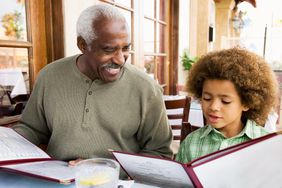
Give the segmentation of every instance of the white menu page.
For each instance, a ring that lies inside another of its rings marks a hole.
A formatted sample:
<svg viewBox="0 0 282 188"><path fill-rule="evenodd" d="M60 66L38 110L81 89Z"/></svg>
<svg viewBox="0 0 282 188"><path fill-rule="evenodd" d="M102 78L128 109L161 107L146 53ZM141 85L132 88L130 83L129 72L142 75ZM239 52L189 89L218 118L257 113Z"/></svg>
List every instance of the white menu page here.
<svg viewBox="0 0 282 188"><path fill-rule="evenodd" d="M188 175L182 165L182 164L175 161L158 158L148 157L117 152L113 152L114 156L128 174L135 182L145 184L158 186L163 187L185 188L190 187L194 187Z"/></svg>
<svg viewBox="0 0 282 188"><path fill-rule="evenodd" d="M4 127L0 127L0 165L2 161L18 160L25 159L50 158L50 156L48 155L42 150L27 140L12 129L10 128Z"/></svg>
<svg viewBox="0 0 282 188"><path fill-rule="evenodd" d="M24 172L26 174L31 174L45 178L55 180L61 183L69 183L74 180L75 176L75 168L73 167L69 167L67 162L54 160L47 160L49 161L30 162L13 165L6 165L1 167L1 168L8 169L16 171Z"/></svg>
<svg viewBox="0 0 282 188"><path fill-rule="evenodd" d="M221 157L210 161L193 168L200 181L203 187L209 187L213 188L224 187L232 188L243 187L282 187L282 165L281 161L282 151L282 135L277 135L275 136L260 142L256 143L245 148L231 153Z"/></svg>

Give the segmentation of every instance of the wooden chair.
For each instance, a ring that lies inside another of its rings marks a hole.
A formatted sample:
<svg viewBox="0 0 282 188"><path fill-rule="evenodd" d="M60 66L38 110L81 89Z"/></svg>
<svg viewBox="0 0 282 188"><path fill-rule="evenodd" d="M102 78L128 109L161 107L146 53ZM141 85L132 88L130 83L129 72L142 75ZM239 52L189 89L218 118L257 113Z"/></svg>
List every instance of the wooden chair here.
<svg viewBox="0 0 282 188"><path fill-rule="evenodd" d="M196 130L200 128L200 126L191 125L189 122L183 122L182 124L181 135L183 138L182 137L181 141L184 140L187 135Z"/></svg>
<svg viewBox="0 0 282 188"><path fill-rule="evenodd" d="M186 122L188 123L189 111L190 111L191 97L185 96L182 98L176 98L174 99L172 98L165 100L165 107L166 105L168 119L174 135L173 136L173 140L182 142L181 141L186 137L187 134L185 133L190 132L190 130L189 126L182 126L183 123ZM188 130L185 129L189 128L188 129Z"/></svg>
<svg viewBox="0 0 282 188"><path fill-rule="evenodd" d="M30 94L22 94L12 97L11 95L11 91L7 91L7 93L9 100L11 104L23 103L23 104L25 108L25 105L27 102L30 96Z"/></svg>
<svg viewBox="0 0 282 188"><path fill-rule="evenodd" d="M22 113L23 105L23 103L16 103L18 104L6 105L0 105L0 117L7 116L13 116L18 115Z"/></svg>
<svg viewBox="0 0 282 188"><path fill-rule="evenodd" d="M19 95L14 98L11 97L11 91L6 88L5 87L0 85L0 126L6 126L10 127L17 123L21 117L21 114L25 106L26 102L28 99L29 95Z"/></svg>

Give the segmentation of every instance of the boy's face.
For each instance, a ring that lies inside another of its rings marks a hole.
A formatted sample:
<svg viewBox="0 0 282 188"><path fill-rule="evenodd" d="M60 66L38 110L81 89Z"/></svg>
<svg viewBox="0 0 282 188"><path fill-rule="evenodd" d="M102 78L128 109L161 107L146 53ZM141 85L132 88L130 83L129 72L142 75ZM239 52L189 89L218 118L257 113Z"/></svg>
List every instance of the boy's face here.
<svg viewBox="0 0 282 188"><path fill-rule="evenodd" d="M241 121L242 112L249 109L243 105L233 83L227 80L207 80L204 81L201 101L202 105L203 112L208 125L209 124L215 128L227 137L231 137L235 136L240 133L244 126Z"/></svg>

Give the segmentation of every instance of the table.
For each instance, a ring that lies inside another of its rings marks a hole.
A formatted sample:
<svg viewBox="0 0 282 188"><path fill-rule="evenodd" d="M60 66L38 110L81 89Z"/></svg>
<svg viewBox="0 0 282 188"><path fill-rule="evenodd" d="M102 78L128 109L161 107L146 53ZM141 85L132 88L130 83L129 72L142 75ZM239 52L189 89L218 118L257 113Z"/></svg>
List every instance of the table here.
<svg viewBox="0 0 282 188"><path fill-rule="evenodd" d="M58 188L76 188L75 183L65 185L50 181L37 178L16 174L13 173L0 171L0 187L11 188ZM129 188L156 188L158 187L146 185L137 183L135 183Z"/></svg>
<svg viewBox="0 0 282 188"><path fill-rule="evenodd" d="M12 88L11 96L14 97L20 94L27 94L26 86L25 83L23 75L21 70L19 69L0 69L0 85L5 86L14 86L13 90Z"/></svg>

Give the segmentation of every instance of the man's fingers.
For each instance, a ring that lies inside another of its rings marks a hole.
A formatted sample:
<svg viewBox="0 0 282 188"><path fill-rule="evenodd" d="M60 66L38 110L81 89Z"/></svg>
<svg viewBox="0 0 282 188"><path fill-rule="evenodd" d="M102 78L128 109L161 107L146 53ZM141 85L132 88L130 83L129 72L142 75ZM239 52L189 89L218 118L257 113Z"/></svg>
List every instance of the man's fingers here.
<svg viewBox="0 0 282 188"><path fill-rule="evenodd" d="M74 166L79 162L83 160L81 159L75 159L77 160L73 160L69 161L69 166Z"/></svg>

